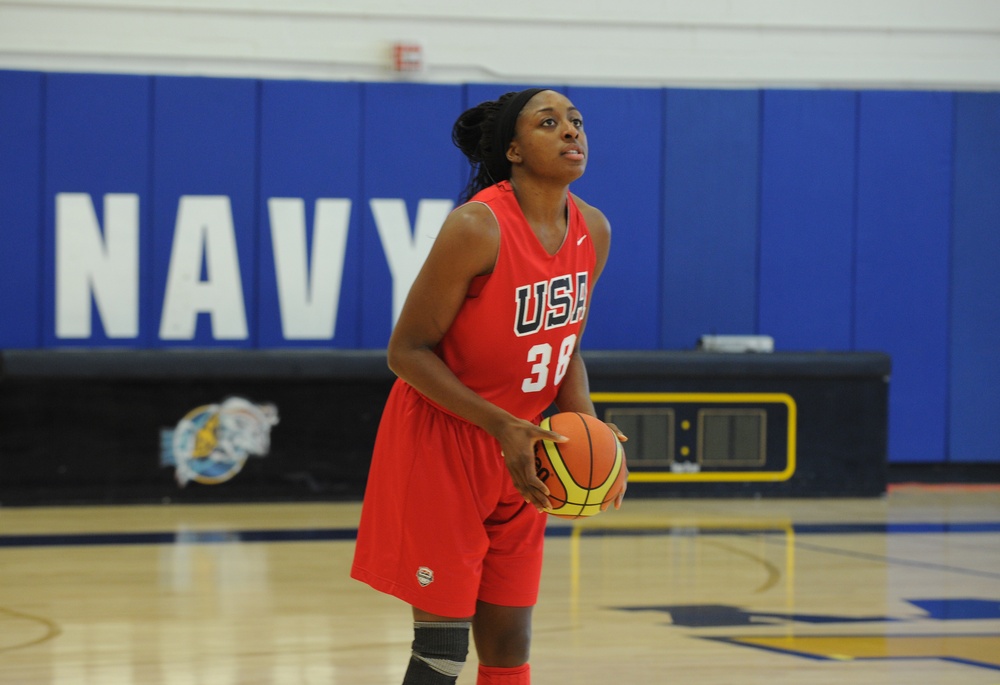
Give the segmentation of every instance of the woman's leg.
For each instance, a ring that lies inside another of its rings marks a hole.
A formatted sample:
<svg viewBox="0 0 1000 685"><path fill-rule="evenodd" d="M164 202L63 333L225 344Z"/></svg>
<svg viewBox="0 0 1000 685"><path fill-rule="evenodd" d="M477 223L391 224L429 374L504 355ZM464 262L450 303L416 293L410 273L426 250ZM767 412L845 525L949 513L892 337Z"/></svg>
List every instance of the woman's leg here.
<svg viewBox="0 0 1000 685"><path fill-rule="evenodd" d="M480 665L477 681L479 685L528 685L530 681L530 669L528 663L530 655L532 607L506 607L480 601L477 605L477 614L472 618L473 633Z"/></svg>

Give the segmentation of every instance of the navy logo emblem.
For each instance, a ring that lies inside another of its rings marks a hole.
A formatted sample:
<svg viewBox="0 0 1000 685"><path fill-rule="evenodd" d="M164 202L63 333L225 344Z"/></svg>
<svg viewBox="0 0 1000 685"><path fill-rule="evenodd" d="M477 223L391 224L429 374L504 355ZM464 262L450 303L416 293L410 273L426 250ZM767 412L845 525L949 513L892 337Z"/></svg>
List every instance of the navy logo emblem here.
<svg viewBox="0 0 1000 685"><path fill-rule="evenodd" d="M192 480L204 484L217 484L227 481L239 473L250 456L263 457L269 453L271 427L279 423L276 407L270 404L256 404L239 397L232 397L219 404L202 405L188 412L178 423L174 429L161 431L161 466L175 466L176 481L182 487Z"/></svg>

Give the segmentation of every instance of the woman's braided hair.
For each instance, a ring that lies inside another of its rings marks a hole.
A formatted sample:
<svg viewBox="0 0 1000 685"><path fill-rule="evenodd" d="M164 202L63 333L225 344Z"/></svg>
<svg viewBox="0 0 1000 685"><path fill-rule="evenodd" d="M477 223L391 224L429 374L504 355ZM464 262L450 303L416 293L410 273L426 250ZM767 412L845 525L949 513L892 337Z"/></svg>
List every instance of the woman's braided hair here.
<svg viewBox="0 0 1000 685"><path fill-rule="evenodd" d="M509 180L511 173L511 164L505 154L514 134L517 116L530 99L544 88L531 88L525 90L506 93L494 101L486 101L463 112L455 122L452 132L453 143L464 153L471 165L469 180L460 198L463 203L484 188L504 180Z"/></svg>

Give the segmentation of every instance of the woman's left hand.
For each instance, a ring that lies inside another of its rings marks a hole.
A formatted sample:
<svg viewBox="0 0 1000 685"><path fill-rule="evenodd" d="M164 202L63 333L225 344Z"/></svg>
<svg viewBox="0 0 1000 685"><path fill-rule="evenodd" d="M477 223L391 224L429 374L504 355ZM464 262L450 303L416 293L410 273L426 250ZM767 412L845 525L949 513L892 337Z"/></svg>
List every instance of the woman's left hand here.
<svg viewBox="0 0 1000 685"><path fill-rule="evenodd" d="M620 509L624 498L627 487L628 474L627 461L623 459L622 467L625 471L625 476L623 480L621 489L618 494L613 503L616 510ZM605 422L612 430L619 441L623 443L628 441L628 437L622 432L615 423ZM604 511L611 505L609 503L602 506L602 511Z"/></svg>

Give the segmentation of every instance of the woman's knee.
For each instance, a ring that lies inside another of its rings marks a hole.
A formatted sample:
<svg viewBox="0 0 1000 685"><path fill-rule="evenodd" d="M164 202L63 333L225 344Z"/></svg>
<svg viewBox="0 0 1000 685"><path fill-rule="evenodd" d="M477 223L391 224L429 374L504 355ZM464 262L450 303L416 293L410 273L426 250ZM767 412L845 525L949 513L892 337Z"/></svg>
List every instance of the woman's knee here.
<svg viewBox="0 0 1000 685"><path fill-rule="evenodd" d="M509 668L519 666L528 662L530 655L531 633L531 607L503 607L481 603L472 622L477 654L480 662L489 666Z"/></svg>

